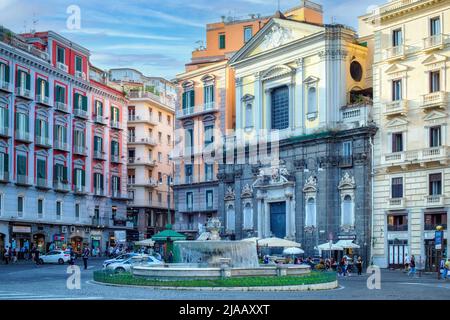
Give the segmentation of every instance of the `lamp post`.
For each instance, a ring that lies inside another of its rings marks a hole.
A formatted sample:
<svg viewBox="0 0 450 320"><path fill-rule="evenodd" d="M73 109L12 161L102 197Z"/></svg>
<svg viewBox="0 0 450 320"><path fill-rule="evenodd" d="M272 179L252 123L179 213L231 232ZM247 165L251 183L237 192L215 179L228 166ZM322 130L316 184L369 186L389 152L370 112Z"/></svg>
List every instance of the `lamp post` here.
<svg viewBox="0 0 450 320"><path fill-rule="evenodd" d="M165 175L167 178L167 203L168 207L167 216L167 224L170 225L171 225L171 220L170 203L170 182L172 175L171 175L164 173L162 174L163 178Z"/></svg>
<svg viewBox="0 0 450 320"><path fill-rule="evenodd" d="M440 273L440 260L442 252L443 238L443 230L444 230L443 226L439 225L440 226L436 226L435 237L436 260L437 270L437 274L438 280L441 278Z"/></svg>

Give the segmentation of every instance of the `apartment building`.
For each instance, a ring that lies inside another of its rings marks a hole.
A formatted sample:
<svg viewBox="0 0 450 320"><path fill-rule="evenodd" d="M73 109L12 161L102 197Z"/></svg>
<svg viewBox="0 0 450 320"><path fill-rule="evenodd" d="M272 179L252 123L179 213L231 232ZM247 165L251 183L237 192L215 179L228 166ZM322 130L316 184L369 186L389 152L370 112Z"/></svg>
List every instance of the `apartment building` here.
<svg viewBox="0 0 450 320"><path fill-rule="evenodd" d="M6 29L0 29L0 38L0 151L0 245L8 243L18 248L35 245L44 252L53 241L59 246L71 244L77 252L84 246L95 247L102 250L116 242L119 232L126 230L126 160L127 140L123 130L126 126L127 102L123 94L101 82L101 77L96 80L89 61L90 54L87 49L52 31L18 35Z"/></svg>
<svg viewBox="0 0 450 320"><path fill-rule="evenodd" d="M173 165L170 155L174 145L175 86L165 79L152 77L146 77L136 70L132 69L111 69L109 73L109 80L126 93L129 100L127 125L128 153L128 160L127 179L129 199L128 206L128 218L135 223L134 233L137 240L149 238L165 228L166 224L172 224L175 218L172 186L173 174Z"/></svg>
<svg viewBox="0 0 450 320"><path fill-rule="evenodd" d="M373 262L380 266L393 268L403 266L405 254L414 255L417 261L428 270L434 270L438 259L434 241L436 226L445 227L442 253L448 252L448 208L450 204L450 169L448 164L450 135L448 128L449 89L450 25L450 7L448 1L430 0L411 0L407 1L391 1L360 17L360 31L361 41L366 41L373 57L374 120L379 128L375 138L374 155L375 172L373 186L373 233L372 238Z"/></svg>

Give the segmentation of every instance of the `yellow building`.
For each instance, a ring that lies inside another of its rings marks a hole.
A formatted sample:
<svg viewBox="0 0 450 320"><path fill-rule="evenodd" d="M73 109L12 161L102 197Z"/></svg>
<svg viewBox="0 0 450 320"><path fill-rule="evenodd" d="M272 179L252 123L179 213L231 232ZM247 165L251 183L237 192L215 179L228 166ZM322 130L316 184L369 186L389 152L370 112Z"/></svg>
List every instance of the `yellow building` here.
<svg viewBox="0 0 450 320"><path fill-rule="evenodd" d="M450 42L450 1L440 0L389 1L360 18L360 31L361 41L366 41L373 55L374 120L379 128L374 143L373 217L373 262L382 267L398 267L403 265L406 254L415 256L417 263L431 270L437 262L434 241L436 226L441 225L445 228L445 239L449 237L447 228L450 187L449 147L450 139L448 110L449 106L448 93L450 89L449 72ZM448 241L444 240L443 250L448 252Z"/></svg>

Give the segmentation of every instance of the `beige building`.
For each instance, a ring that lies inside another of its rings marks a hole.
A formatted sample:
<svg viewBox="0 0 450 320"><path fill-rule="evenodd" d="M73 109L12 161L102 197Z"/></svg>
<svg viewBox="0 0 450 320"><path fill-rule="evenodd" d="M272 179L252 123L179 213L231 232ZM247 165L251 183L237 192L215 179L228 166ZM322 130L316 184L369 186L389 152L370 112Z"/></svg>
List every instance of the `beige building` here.
<svg viewBox="0 0 450 320"><path fill-rule="evenodd" d="M429 270L436 264L436 254L434 240L436 227L440 225L445 228L444 239L448 238L447 223L450 200L450 169L448 164L450 136L448 128L449 114L448 93L450 89L450 36L450 1L440 0L405 0L389 2L360 18L360 40L366 42L373 55L374 120L379 128L374 141L374 158L372 251L373 263L383 267L397 267L403 264L405 254L413 255ZM443 251L448 251L448 241L444 240Z"/></svg>
<svg viewBox="0 0 450 320"><path fill-rule="evenodd" d="M128 195L130 200L128 204L128 218L136 223L140 239L148 238L165 228L166 224L174 222L174 208L172 187L173 165L170 156L174 143L174 112L175 90L170 82L160 78L149 78L132 69L118 69L109 71L111 80L123 88L129 100L127 129L128 145ZM126 74L125 79L119 80L122 74Z"/></svg>

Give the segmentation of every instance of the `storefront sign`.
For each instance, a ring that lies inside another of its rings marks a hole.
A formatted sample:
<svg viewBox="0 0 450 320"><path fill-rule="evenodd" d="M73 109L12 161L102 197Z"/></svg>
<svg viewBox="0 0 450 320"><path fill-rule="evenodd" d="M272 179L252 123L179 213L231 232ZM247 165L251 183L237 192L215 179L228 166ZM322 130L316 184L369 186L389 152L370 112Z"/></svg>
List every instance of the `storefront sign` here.
<svg viewBox="0 0 450 320"><path fill-rule="evenodd" d="M356 235L338 235L338 240L356 240Z"/></svg>
<svg viewBox="0 0 450 320"><path fill-rule="evenodd" d="M436 231L435 234L435 249L438 250L442 250L442 243L443 235L443 231Z"/></svg>
<svg viewBox="0 0 450 320"><path fill-rule="evenodd" d="M15 233L31 233L31 227L27 226L13 226L12 228L12 232Z"/></svg>

